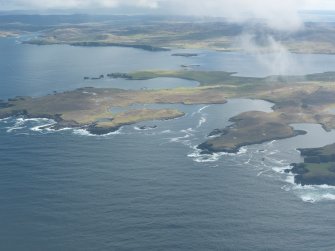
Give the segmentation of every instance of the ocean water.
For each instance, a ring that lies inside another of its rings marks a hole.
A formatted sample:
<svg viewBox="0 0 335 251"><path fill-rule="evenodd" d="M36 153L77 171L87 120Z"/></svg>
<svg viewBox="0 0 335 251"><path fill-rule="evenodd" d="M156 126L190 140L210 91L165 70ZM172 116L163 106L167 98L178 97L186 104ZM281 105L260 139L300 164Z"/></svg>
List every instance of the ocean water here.
<svg viewBox="0 0 335 251"><path fill-rule="evenodd" d="M237 99L222 105L196 106L166 105L186 112L186 117L168 121L154 121L123 127L117 132L104 136L93 136L82 130L69 129L60 131L45 130L40 127L54 122L44 119L7 118L0 121L0 250L243 250L334 250L335 216L334 212L335 188L326 186L298 186L292 183L292 177L282 172L289 164L300 160L296 147L316 147L335 141L335 132L326 133L319 125L294 125L309 132L303 136L246 147L236 154L199 155L195 145L203 142L211 130L229 125L229 118L242 112L252 110L271 112L272 104L266 101ZM236 72L240 55L205 52L198 58L186 58L170 57L170 53L151 53L138 50L115 48L78 48L66 46L48 46L42 47L16 44L10 39L0 40L1 65L0 84L2 98L20 95L42 95L55 90L71 89L88 84L81 79L86 74L94 75L116 71L128 71L151 68L172 69L179 68L181 64L201 63L204 67L219 67L212 58L227 62L221 66L221 70L233 70L233 64L228 67L229 60L235 59ZM330 69L330 56L315 55L316 59L323 61L324 70ZM90 83L98 86L116 86L118 81L103 80ZM257 71L260 66L249 60L241 68ZM138 130L141 125L157 125L156 129ZM179 83L165 78L164 85L173 86ZM309 73L320 71L319 65ZM313 55L301 55L301 59ZM266 71L263 67L258 73Z"/></svg>

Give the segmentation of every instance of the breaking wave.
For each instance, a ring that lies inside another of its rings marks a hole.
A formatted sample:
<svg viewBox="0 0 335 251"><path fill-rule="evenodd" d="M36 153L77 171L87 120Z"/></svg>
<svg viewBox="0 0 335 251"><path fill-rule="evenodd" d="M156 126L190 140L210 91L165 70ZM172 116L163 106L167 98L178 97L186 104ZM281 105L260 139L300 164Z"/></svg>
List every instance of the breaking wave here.
<svg viewBox="0 0 335 251"><path fill-rule="evenodd" d="M82 136L97 137L105 137L113 135L118 135L122 134L122 127L118 130L113 132L109 132L111 133L101 135L91 134L88 130L84 129L73 129L73 133L76 135Z"/></svg>
<svg viewBox="0 0 335 251"><path fill-rule="evenodd" d="M196 162L200 163L213 162L217 162L221 157L226 156L238 156L247 153L247 148L245 147L240 148L240 150L236 153L218 152L220 153L205 154L201 153L201 150L196 147L198 146L192 146L193 152L187 155L187 156L191 158Z"/></svg>
<svg viewBox="0 0 335 251"><path fill-rule="evenodd" d="M256 151L254 150L250 151L249 159L244 163L255 167L259 169L258 176L265 175L269 175L278 179L285 183L281 188L283 190L287 192L291 192L294 194L304 202L309 203L315 203L325 201L335 201L335 186L321 185L304 185L296 184L294 179L294 175L290 173L286 173L285 170L290 168L290 164L287 159L282 159L280 150L272 148L276 147L272 143L270 146L268 142L266 149L261 151ZM300 154L292 149L292 153ZM264 160L260 163L260 159ZM265 158L263 157L265 154Z"/></svg>
<svg viewBox="0 0 335 251"><path fill-rule="evenodd" d="M204 117L201 117L198 123L197 128L200 128L205 122L206 124L207 118L203 116Z"/></svg>
<svg viewBox="0 0 335 251"><path fill-rule="evenodd" d="M41 128L55 124L55 121L49 119L41 118L27 118L29 119L23 118L8 118L1 121L3 121L7 124L11 124L10 125L6 127L8 133L12 133L18 131L20 131L24 129L28 129L34 131L39 131L43 130Z"/></svg>

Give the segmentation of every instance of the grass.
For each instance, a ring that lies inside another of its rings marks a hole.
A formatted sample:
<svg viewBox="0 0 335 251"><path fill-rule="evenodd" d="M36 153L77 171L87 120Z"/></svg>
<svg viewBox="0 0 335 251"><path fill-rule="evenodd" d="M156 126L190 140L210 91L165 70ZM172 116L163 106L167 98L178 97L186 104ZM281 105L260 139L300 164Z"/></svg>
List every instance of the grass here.
<svg viewBox="0 0 335 251"><path fill-rule="evenodd" d="M151 109L142 109L140 110L133 110L115 115L111 121L98 122L97 125L99 127L117 127L128 124L132 124L144 121L153 120L163 120L177 118L185 115L184 114L184 113L174 109L157 109L159 110Z"/></svg>
<svg viewBox="0 0 335 251"><path fill-rule="evenodd" d="M103 44L107 45L120 44L127 46L132 45L154 46L160 48L181 48L204 49L213 49L219 51L241 51L244 49L236 42L243 32L248 32L248 27L243 27L237 24L229 24L222 20L186 18L180 17L167 18L154 20L149 17L119 17L117 18L110 17L111 20L84 20L80 23L73 24L60 22L53 25L32 25L28 23L24 25L9 23L8 27L16 31L20 32L32 30L39 31L41 35L29 43L43 44L47 44L97 43L95 45L99 46ZM335 28L333 24L315 23L310 23L304 28L304 32L291 33L285 36L273 30L271 32L276 39L294 53L312 53L335 54L334 35ZM264 29L264 27L255 25L255 29Z"/></svg>
<svg viewBox="0 0 335 251"><path fill-rule="evenodd" d="M125 113L117 114L113 114L110 112L113 107L127 107L136 104L175 104L179 103L192 104L226 103L226 100L222 92L218 92L216 88L200 88L180 88L165 90L130 91L117 89L84 88L68 92L61 93L35 98L21 98L13 99L7 103L11 106L0 109L0 117L6 117L18 114L25 114L31 117L37 117L60 118L65 121L69 122L73 122L77 125L88 125L96 123L107 126L108 123L111 126L133 123L145 120L174 117L179 117L182 113L172 110L141 110L134 112L130 111ZM98 122L102 120L112 122Z"/></svg>
<svg viewBox="0 0 335 251"><path fill-rule="evenodd" d="M320 175L325 176L330 174L328 173L332 173L335 177L335 172L330 170L335 167L335 162L328 162L326 163L305 163L305 168L310 172L305 175L309 176Z"/></svg>
<svg viewBox="0 0 335 251"><path fill-rule="evenodd" d="M214 152L236 152L242 146L261 143L272 140L286 138L296 135L295 131L284 121L280 117L278 113L253 112L247 112L232 118L231 121L236 122L231 126L226 128L224 133L214 138L207 140L203 146L203 148Z"/></svg>
<svg viewBox="0 0 335 251"><path fill-rule="evenodd" d="M260 78L242 77L234 76L235 72L213 71L139 71L141 72L130 73L129 75L131 79L138 80L144 80L162 77L178 78L183 79L199 82L201 86L215 85L226 84L228 83L234 85L239 85L258 84L264 81L264 78Z"/></svg>
<svg viewBox="0 0 335 251"><path fill-rule="evenodd" d="M335 162L329 162L327 163L321 163L317 164L313 163L305 163L304 166L308 171L308 172L302 175L301 175L300 179L306 184L324 184L335 185L335 171L334 173Z"/></svg>

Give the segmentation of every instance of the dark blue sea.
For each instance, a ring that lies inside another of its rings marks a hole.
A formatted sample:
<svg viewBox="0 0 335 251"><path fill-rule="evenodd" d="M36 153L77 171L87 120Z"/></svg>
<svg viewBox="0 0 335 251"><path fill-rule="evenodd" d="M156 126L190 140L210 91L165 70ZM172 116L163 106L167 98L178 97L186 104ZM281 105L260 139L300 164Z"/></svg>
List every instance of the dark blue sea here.
<svg viewBox="0 0 335 251"><path fill-rule="evenodd" d="M260 250L335 251L335 187L325 186L299 186L294 184L293 177L282 172L292 162L301 161L296 148L321 146L335 141L335 132L326 133L319 125L301 124L293 126L308 131L307 135L242 148L238 154L200 155L196 148L197 144L202 143L211 130L229 125L229 118L244 111L255 110L271 112L272 103L259 100L234 99L223 105L166 105L185 111L186 117L167 121L152 121L124 127L118 131L105 136L94 136L83 130L68 129L60 131L43 129L43 125L50 124L54 121L42 119L8 118L0 121L0 251L32 250L98 251L103 250L194 250L198 251L209 250ZM276 72L257 57L249 54L201 51L197 58L172 57L170 52L149 52L128 48L86 48L66 46L42 46L24 45L13 39L0 39L0 98L5 99L19 95L38 96L85 86L116 87L128 89L153 88L166 88L178 86L196 86L195 82L172 79L161 79L131 82L124 80L83 81L83 76L96 76L118 71L125 72L150 69L179 69L181 64L196 65L197 69L234 71L241 75L264 76ZM328 71L335 68L335 55L290 55L288 57L294 67L280 69L289 73L294 69L300 74ZM157 125L156 129L140 130L141 125Z"/></svg>

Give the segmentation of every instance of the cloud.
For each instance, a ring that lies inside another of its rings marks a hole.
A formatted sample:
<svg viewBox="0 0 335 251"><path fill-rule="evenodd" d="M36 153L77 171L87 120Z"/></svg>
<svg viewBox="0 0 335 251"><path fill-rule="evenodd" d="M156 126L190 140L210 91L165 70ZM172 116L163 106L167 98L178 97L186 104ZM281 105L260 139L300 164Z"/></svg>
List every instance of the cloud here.
<svg viewBox="0 0 335 251"><path fill-rule="evenodd" d="M246 52L253 56L260 66L265 69L268 74L273 75L299 75L303 74L301 63L297 62L296 57L282 44L274 39L271 35L264 33L245 33L238 37L237 41L237 45L241 48Z"/></svg>
<svg viewBox="0 0 335 251"><path fill-rule="evenodd" d="M270 0L266 1L262 0L208 0L204 1L182 0L184 1L176 0L163 0L159 3L169 9L174 9L180 14L186 13L198 15L217 16L223 16L234 22L243 22L252 18L257 18L265 20L271 27L278 29L298 29L302 23L299 14L299 10L303 5L305 1L303 0ZM174 6L178 6L178 8L174 8Z"/></svg>
<svg viewBox="0 0 335 251"><path fill-rule="evenodd" d="M128 7L157 8L159 3L155 0L53 0L49 1L43 0L0 0L0 6L3 9L82 9L97 8L95 9L102 8L114 8L123 6Z"/></svg>

